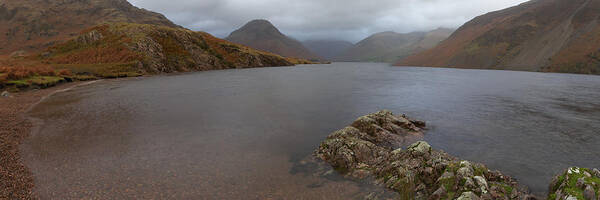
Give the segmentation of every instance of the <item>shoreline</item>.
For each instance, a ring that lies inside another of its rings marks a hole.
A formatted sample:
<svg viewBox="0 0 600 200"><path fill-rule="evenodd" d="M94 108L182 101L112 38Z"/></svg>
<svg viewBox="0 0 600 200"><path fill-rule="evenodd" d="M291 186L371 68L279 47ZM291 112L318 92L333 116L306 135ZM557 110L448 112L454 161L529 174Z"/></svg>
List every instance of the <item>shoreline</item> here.
<svg viewBox="0 0 600 200"><path fill-rule="evenodd" d="M89 81L87 82L74 82L62 84L51 88L25 91L25 92L12 93L10 97L0 97L0 125L0 156L0 178L3 182L0 182L0 199L36 199L37 197L33 191L34 187L34 182L33 175L26 165L24 165L19 149L20 145L31 133L34 127L34 123L25 114L47 98L57 93L67 91L77 87L92 84L98 81Z"/></svg>

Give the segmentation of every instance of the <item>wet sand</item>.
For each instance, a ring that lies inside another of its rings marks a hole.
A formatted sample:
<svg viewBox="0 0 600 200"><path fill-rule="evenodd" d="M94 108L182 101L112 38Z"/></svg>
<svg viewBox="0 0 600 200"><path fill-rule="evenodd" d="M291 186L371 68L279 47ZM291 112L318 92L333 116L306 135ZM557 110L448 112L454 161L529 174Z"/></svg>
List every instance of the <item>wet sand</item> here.
<svg viewBox="0 0 600 200"><path fill-rule="evenodd" d="M36 199L37 197L33 191L34 183L30 170L23 164L19 149L19 145L28 137L33 125L31 121L24 115L32 106L38 103L41 99L59 91L73 87L82 83L69 83L48 89L40 90L35 90L18 93L12 93L10 97L0 97L0 181L0 199Z"/></svg>

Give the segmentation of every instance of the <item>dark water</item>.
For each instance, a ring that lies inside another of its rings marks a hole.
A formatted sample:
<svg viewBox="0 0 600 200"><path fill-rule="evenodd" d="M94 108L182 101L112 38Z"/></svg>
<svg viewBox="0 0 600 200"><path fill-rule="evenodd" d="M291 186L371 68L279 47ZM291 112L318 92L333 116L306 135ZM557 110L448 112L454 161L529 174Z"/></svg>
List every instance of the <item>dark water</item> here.
<svg viewBox="0 0 600 200"><path fill-rule="evenodd" d="M289 173L293 163L308 155L331 132L345 126L358 117L382 109L387 109L427 121L430 128L425 138L435 148L442 149L461 158L484 163L518 179L537 193L544 193L552 176L568 166L600 167L600 76L498 71L390 67L383 64L351 63L337 63L324 65L203 72L172 76L164 76L122 81L106 81L55 95L34 109L30 115L44 122L22 147L26 162L36 177L37 193L46 198L78 198L83 197L118 198L282 199L343 199L361 193L360 187L350 182L324 180L310 176Z"/></svg>

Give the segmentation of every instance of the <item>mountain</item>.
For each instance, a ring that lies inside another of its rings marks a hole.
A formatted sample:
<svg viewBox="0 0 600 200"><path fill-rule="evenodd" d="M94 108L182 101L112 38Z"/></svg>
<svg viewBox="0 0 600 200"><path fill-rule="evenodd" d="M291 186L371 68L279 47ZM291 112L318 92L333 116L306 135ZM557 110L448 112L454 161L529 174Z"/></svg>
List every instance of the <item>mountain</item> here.
<svg viewBox="0 0 600 200"><path fill-rule="evenodd" d="M397 33L389 31L375 34L359 42L341 54L336 60L349 61L387 62L393 63L405 57L433 47L438 43L449 36L453 30L449 29L440 28L429 32Z"/></svg>
<svg viewBox="0 0 600 200"><path fill-rule="evenodd" d="M249 22L241 28L231 33L226 39L227 40L236 43L246 45L253 48L278 54L283 56L308 59L313 60L319 60L319 57L306 48L302 43L283 34L272 24L266 20L254 20Z"/></svg>
<svg viewBox="0 0 600 200"><path fill-rule="evenodd" d="M339 40L309 40L303 42L303 45L316 54L322 58L327 59L325 60L335 61L338 56L343 52L353 46L351 42Z"/></svg>
<svg viewBox="0 0 600 200"><path fill-rule="evenodd" d="M173 27L179 27L162 15L157 13L138 8L132 5L127 0L4 0L0 2L0 54L8 54L17 50L34 51L44 49L68 38L76 35L82 30L86 28L107 22L127 22L145 24L152 24Z"/></svg>
<svg viewBox="0 0 600 200"><path fill-rule="evenodd" d="M52 47L40 54L41 61L58 69L65 68L77 74L89 74L102 77L113 77L171 72L224 69L254 67L281 66L288 66L293 65L292 61L275 54L259 51L214 37L208 33L191 31L187 29L163 26L126 23L112 23L97 26L84 31L78 36L66 42Z"/></svg>
<svg viewBox="0 0 600 200"><path fill-rule="evenodd" d="M434 48L402 60L397 65L494 69L595 74L600 74L600 0L533 0L513 7L479 16L465 24L446 40Z"/></svg>

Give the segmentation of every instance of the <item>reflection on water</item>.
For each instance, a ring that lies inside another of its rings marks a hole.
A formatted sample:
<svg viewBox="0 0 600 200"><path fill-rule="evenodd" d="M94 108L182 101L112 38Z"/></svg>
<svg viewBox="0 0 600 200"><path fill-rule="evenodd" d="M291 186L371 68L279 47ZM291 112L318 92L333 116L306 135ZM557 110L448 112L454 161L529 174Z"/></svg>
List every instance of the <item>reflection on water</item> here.
<svg viewBox="0 0 600 200"><path fill-rule="evenodd" d="M552 176L568 166L600 167L600 77L577 75L498 71L392 67L382 64L360 63L337 63L330 65L322 65L204 72L173 76L163 76L123 81L106 81L58 94L35 108L30 115L44 122L22 147L24 158L36 177L36 190L42 197L65 198L93 197L106 198L178 198L237 199L241 198L344 199L365 196L362 186L348 181L328 180L292 171L294 163L309 155L329 133L345 126L361 115L384 109L426 120L431 127L425 138L433 146L465 159L481 162L515 177L538 193L544 193Z"/></svg>

